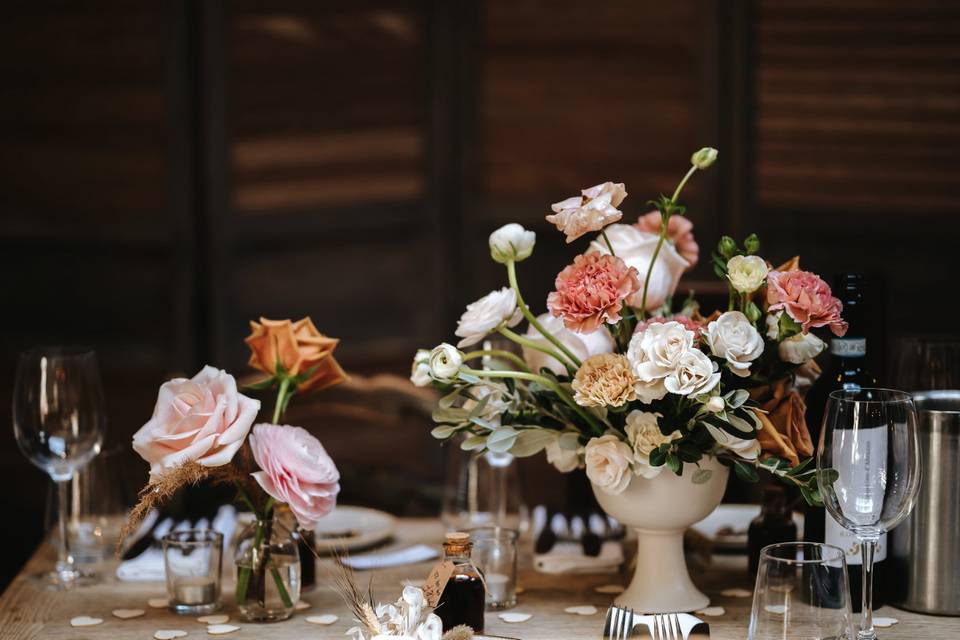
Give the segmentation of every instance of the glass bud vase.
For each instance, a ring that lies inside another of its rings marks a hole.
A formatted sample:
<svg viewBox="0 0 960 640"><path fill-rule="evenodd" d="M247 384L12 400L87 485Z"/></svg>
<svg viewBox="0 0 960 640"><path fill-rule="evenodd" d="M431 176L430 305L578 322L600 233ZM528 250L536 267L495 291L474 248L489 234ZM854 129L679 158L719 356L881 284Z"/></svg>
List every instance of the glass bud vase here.
<svg viewBox="0 0 960 640"><path fill-rule="evenodd" d="M300 596L300 564L297 540L289 530L276 519L255 520L246 527L237 538L235 560L237 574L236 587L236 603L242 618L249 622L268 622L284 620L290 617Z"/></svg>

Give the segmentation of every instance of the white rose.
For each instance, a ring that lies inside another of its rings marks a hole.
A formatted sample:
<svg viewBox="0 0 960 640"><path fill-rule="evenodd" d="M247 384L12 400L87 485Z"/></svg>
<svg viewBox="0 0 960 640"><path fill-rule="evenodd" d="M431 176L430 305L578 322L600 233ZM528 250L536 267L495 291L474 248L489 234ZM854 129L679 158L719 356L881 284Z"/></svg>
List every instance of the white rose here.
<svg viewBox="0 0 960 640"><path fill-rule="evenodd" d="M706 341L715 356L726 358L730 370L735 374L741 377L749 376L750 363L760 357L764 349L764 340L749 319L742 313L738 311L729 311L724 313L716 320L709 323L704 333Z"/></svg>
<svg viewBox="0 0 960 640"><path fill-rule="evenodd" d="M685 396L694 396L708 393L719 383L721 375L715 368L715 363L706 355L697 349L690 349L680 357L676 369L664 379L664 385L668 392Z"/></svg>
<svg viewBox="0 0 960 640"><path fill-rule="evenodd" d="M634 474L650 479L657 476L663 469L663 465L655 467L650 465L649 454L663 444L671 442L682 437L678 430L667 436L663 434L657 421L662 415L658 413L646 412L634 410L626 418L625 432L634 454Z"/></svg>
<svg viewBox="0 0 960 640"><path fill-rule="evenodd" d="M613 224L606 228L606 234L616 254L629 266L637 269L639 282L644 283L659 238L657 234L642 231L633 225ZM676 290L683 272L690 266L689 262L680 255L669 241L664 241L651 275L647 297L647 310L658 310ZM601 236L592 242L588 251L609 254L609 249ZM637 307L641 305L643 297L642 287L626 299L628 306Z"/></svg>
<svg viewBox="0 0 960 640"><path fill-rule="evenodd" d="M756 460L761 452L761 446L759 442L756 438L744 439L734 436L724 430L711 425L707 427L709 432L720 447L727 449L733 452L743 459L752 460Z"/></svg>
<svg viewBox="0 0 960 640"><path fill-rule="evenodd" d="M430 352L429 361L429 368L431 377L438 382L447 383L453 382L457 377L460 367L463 363L463 354L455 347L447 343L443 343L436 347Z"/></svg>
<svg viewBox="0 0 960 640"><path fill-rule="evenodd" d="M644 403L663 398L667 392L664 382L665 378L675 371L682 355L694 347L695 334L676 321L652 324L643 331L635 333L629 344L627 355L635 374L639 381L636 387L638 398Z"/></svg>
<svg viewBox="0 0 960 640"><path fill-rule="evenodd" d="M472 345L480 341L490 333L502 326L512 327L519 323L522 316L521 312L517 305L516 294L512 289L505 287L494 291L467 306L466 310L459 320L455 334L463 339L457 345L462 348Z"/></svg>
<svg viewBox="0 0 960 640"><path fill-rule="evenodd" d="M572 352L581 362L592 356L613 352L616 344L606 327L602 327L593 332L581 334L570 330L565 327L562 319L555 317L548 312L537 317L538 322ZM523 358L534 373L538 373L544 367L559 375L567 375L567 370L557 359L527 346L523 346ZM530 326L525 335L531 342L556 350L556 346L549 342L535 327Z"/></svg>
<svg viewBox="0 0 960 640"><path fill-rule="evenodd" d="M418 387L424 387L430 384L431 380L430 373L430 351L425 349L419 349L416 353L411 368L411 372L410 379L413 384Z"/></svg>
<svg viewBox="0 0 960 640"><path fill-rule="evenodd" d="M757 255L745 256L738 255L731 258L727 264L728 278L733 288L742 293L751 293L757 290L765 283L769 270L764 260Z"/></svg>
<svg viewBox="0 0 960 640"><path fill-rule="evenodd" d="M784 340L779 344L778 351L781 360L796 365L802 364L814 358L822 352L826 346L824 342L814 334L810 333L805 334L801 333Z"/></svg>
<svg viewBox="0 0 960 640"><path fill-rule="evenodd" d="M548 443L545 450L547 461L555 467L560 473L568 473L577 469L580 465L579 452L574 449L565 449L559 445L559 438Z"/></svg>
<svg viewBox="0 0 960 640"><path fill-rule="evenodd" d="M608 494L617 495L623 492L631 481L630 467L632 458L632 451L629 445L622 441L616 435L607 435L597 438L592 438L585 447L585 454L586 474L592 483Z"/></svg>
<svg viewBox="0 0 960 640"><path fill-rule="evenodd" d="M535 232L527 230L517 223L510 223L499 228L489 236L489 245L492 259L499 263L505 263L511 260L518 262L528 258L532 253L535 244L536 236Z"/></svg>

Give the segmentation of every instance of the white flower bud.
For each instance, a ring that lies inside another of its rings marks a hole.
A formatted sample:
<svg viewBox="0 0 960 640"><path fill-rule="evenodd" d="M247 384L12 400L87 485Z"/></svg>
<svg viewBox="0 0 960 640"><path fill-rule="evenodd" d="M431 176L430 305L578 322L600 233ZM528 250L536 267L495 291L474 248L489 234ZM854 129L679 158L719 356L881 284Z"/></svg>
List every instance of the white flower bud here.
<svg viewBox="0 0 960 640"><path fill-rule="evenodd" d="M411 368L411 372L410 379L413 384L418 387L424 387L429 385L431 381L430 372L430 351L425 349L419 349L416 353Z"/></svg>
<svg viewBox="0 0 960 640"><path fill-rule="evenodd" d="M442 343L431 351L429 359L429 364L430 376L435 380L442 383L450 383L456 380L460 367L463 363L463 354L455 347L447 343Z"/></svg>
<svg viewBox="0 0 960 640"><path fill-rule="evenodd" d="M691 163L699 169L702 170L711 166L715 161L718 155L718 152L715 148L705 147L691 155Z"/></svg>
<svg viewBox="0 0 960 640"><path fill-rule="evenodd" d="M510 223L494 231L489 237L489 245L492 259L499 263L505 263L511 260L518 262L528 258L532 253L535 244L536 236L535 232L527 230L519 224Z"/></svg>
<svg viewBox="0 0 960 640"><path fill-rule="evenodd" d="M720 396L712 396L705 405L707 410L712 413L719 413L725 409L725 403L724 399Z"/></svg>

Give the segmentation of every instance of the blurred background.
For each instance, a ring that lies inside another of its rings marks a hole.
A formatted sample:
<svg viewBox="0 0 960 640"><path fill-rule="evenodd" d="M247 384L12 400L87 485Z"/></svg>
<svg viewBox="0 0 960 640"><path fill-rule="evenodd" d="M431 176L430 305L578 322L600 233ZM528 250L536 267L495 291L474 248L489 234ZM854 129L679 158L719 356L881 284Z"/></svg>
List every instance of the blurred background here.
<svg viewBox="0 0 960 640"><path fill-rule="evenodd" d="M503 283L502 268L488 260L487 235L499 225L515 220L538 232L540 243L519 273L527 298L539 312L557 271L577 253L543 219L551 204L605 179L626 183L625 222L649 210L644 201L673 188L699 146L719 147L720 161L691 184L684 197L702 250L701 265L684 280L706 303L726 290L711 277L707 257L721 235L760 234L763 254L776 263L801 253L803 266L824 275L851 268L870 273L877 284L871 354L883 368L901 337L925 332L956 332L956 245L960 239L960 3L934 0L595 0L578 0L94 1L7 1L0 29L0 253L5 302L0 335L0 405L9 406L17 352L29 346L56 343L91 345L99 352L109 408L108 447L119 448L117 468L132 491L146 480L147 466L128 450L129 437L149 418L160 382L210 363L243 374L249 319L311 316L322 332L343 339L336 356L359 381L384 372L407 376L412 351L449 339L462 306ZM401 514L437 513L445 452L430 439L428 412L410 391L385 384L387 401L369 402L368 389L340 389L292 406L290 421L312 429L330 450L344 474L344 502L374 505ZM20 455L8 424L0 432L0 473L5 517L18 524L1 532L0 584L19 569L42 535L48 478ZM522 468L531 503L550 501L556 476L539 460Z"/></svg>

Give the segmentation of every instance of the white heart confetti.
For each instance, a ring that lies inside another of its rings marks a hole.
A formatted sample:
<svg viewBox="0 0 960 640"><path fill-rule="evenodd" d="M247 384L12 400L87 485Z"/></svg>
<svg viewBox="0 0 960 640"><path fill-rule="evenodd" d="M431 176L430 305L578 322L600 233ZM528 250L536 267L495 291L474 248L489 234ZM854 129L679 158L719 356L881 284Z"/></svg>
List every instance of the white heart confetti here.
<svg viewBox="0 0 960 640"><path fill-rule="evenodd" d="M573 606L565 608L564 610L566 613L578 615L587 616L595 615L598 611L597 607L590 605L580 605L578 606Z"/></svg>
<svg viewBox="0 0 960 640"><path fill-rule="evenodd" d="M595 587L594 590L596 593L603 594L608 594L615 595L623 593L626 589L622 585L610 584L608 585L603 585Z"/></svg>
<svg viewBox="0 0 960 640"><path fill-rule="evenodd" d="M532 618L532 614L512 612L508 612L504 613L500 613L498 617L503 621L509 623L520 623L528 621Z"/></svg>
<svg viewBox="0 0 960 640"><path fill-rule="evenodd" d="M83 627L99 625L103 622L104 619L87 616L78 616L71 619L70 622L71 626L76 627Z"/></svg>
<svg viewBox="0 0 960 640"><path fill-rule="evenodd" d="M169 606L169 600L166 598L152 598L147 601L150 608L165 608Z"/></svg>
<svg viewBox="0 0 960 640"><path fill-rule="evenodd" d="M306 622L313 624L324 625L330 625L334 623L338 620L338 616L331 614L323 614L325 615L312 616L306 617Z"/></svg>
<svg viewBox="0 0 960 640"><path fill-rule="evenodd" d="M764 608L766 611L773 614L782 615L786 612L787 609L786 605L766 605Z"/></svg>
<svg viewBox="0 0 960 640"><path fill-rule="evenodd" d="M721 591L721 595L725 597L744 598L753 596L750 590L739 588L731 588Z"/></svg>
<svg viewBox="0 0 960 640"><path fill-rule="evenodd" d="M211 635L222 635L231 633L239 630L241 628L235 625L225 624L215 624L207 627L207 633Z"/></svg>
<svg viewBox="0 0 960 640"><path fill-rule="evenodd" d="M300 611L308 609L313 605L300 599L294 606L294 610Z"/></svg>
<svg viewBox="0 0 960 640"><path fill-rule="evenodd" d="M873 622L874 626L879 627L889 627L899 622L898 618L888 617L874 617Z"/></svg>
<svg viewBox="0 0 960 640"><path fill-rule="evenodd" d="M139 617L145 615L145 610L141 609L116 609L112 611L112 615L118 618L123 619L129 619Z"/></svg>
<svg viewBox="0 0 960 640"><path fill-rule="evenodd" d="M229 621L229 615L225 614L217 614L213 615L208 615L202 616L197 618L197 622L212 625L223 624Z"/></svg>
<svg viewBox="0 0 960 640"><path fill-rule="evenodd" d="M705 616L712 617L721 616L725 614L725 609L720 606L709 606L695 612Z"/></svg>
<svg viewBox="0 0 960 640"><path fill-rule="evenodd" d="M157 640L175 640L173 639L184 637L188 635L187 631L172 629L162 629L156 631L153 636Z"/></svg>

